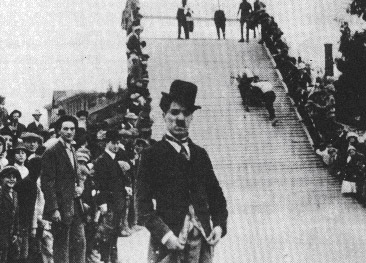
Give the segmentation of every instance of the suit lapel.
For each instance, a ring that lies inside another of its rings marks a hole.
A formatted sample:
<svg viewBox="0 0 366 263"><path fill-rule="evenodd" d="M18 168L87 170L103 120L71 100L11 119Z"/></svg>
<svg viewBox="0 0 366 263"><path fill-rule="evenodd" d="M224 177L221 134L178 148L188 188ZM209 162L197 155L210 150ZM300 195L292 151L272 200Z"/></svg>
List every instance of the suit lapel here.
<svg viewBox="0 0 366 263"><path fill-rule="evenodd" d="M65 161L72 170L74 170L73 166L72 165L71 161L66 151L65 147L62 142L59 141L58 144L58 146L62 155L64 156ZM73 155L75 161L75 156L73 153ZM76 167L76 162L75 164L75 169Z"/></svg>

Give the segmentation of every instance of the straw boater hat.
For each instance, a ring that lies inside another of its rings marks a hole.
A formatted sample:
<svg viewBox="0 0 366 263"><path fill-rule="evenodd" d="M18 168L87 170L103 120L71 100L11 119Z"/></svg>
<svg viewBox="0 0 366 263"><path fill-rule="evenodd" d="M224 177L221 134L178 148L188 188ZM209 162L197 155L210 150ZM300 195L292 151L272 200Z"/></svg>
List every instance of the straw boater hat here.
<svg viewBox="0 0 366 263"><path fill-rule="evenodd" d="M171 85L169 93L162 92L163 98L167 98L171 100L179 103L186 107L187 109L192 111L192 112L198 109L201 109L201 106L199 106L195 105L195 101L197 93L197 89L198 89L196 85L190 82L179 80L174 80Z"/></svg>
<svg viewBox="0 0 366 263"><path fill-rule="evenodd" d="M135 120L138 119L138 116L135 114L131 112L129 112L123 117L126 119L131 119Z"/></svg>
<svg viewBox="0 0 366 263"><path fill-rule="evenodd" d="M358 139L358 137L357 133L353 132L348 132L346 138L347 139L352 138L350 137L354 137L357 141Z"/></svg>
<svg viewBox="0 0 366 263"><path fill-rule="evenodd" d="M37 140L40 145L44 144L43 143L43 138L39 135L35 133L29 132L24 132L22 133L20 138L24 141L28 139L33 138Z"/></svg>
<svg viewBox="0 0 366 263"><path fill-rule="evenodd" d="M32 116L41 116L42 114L39 109L37 109L33 112L35 113L32 113Z"/></svg>

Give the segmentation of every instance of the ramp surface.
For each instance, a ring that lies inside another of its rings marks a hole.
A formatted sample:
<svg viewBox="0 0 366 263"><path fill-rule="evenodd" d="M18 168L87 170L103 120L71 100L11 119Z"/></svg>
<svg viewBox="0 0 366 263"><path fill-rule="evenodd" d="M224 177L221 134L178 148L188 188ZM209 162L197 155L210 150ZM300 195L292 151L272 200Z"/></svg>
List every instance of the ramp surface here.
<svg viewBox="0 0 366 263"><path fill-rule="evenodd" d="M149 87L153 100L155 123L153 127L153 138L160 139L164 132L164 125L158 105L162 91L168 92L170 84L174 79L190 80L199 86L196 104L203 107L195 113L190 136L196 143L206 148L212 160L216 174L222 186L228 202L229 217L228 232L215 249L215 262L228 262L232 263L257 262L363 262L366 244L365 211L357 202L350 198L341 197L339 183L329 176L326 170L314 153L278 78L267 54L261 45L254 43L237 43L236 41L151 39L148 43L150 81ZM249 113L244 112L236 82L229 77L245 67L251 68L263 79L267 79L273 83L277 97L275 104L276 113L281 122L277 127L272 127L268 119L268 114L264 108L252 108ZM135 233L132 237L119 239L119 253L121 262L146 262L148 242L148 231Z"/></svg>

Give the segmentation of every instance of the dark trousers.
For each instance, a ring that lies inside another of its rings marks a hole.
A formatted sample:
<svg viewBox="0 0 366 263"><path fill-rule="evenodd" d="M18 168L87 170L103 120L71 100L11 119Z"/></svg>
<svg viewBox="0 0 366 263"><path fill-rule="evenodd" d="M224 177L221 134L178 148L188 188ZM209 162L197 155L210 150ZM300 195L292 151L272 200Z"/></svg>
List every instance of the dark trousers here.
<svg viewBox="0 0 366 263"><path fill-rule="evenodd" d="M54 257L54 263L85 263L86 245L85 236L84 225L81 219L75 217L69 226L65 224L53 222L52 225L52 232L54 239L53 247Z"/></svg>
<svg viewBox="0 0 366 263"><path fill-rule="evenodd" d="M269 115L269 117L271 120L275 118L276 117L274 107L273 105L276 98L274 91L270 91L263 94L263 99L265 103L265 106L268 111Z"/></svg>
<svg viewBox="0 0 366 263"><path fill-rule="evenodd" d="M226 26L225 23L216 23L215 25L216 27L218 39L220 39L220 28L222 31L223 37L225 40L225 30Z"/></svg>
<svg viewBox="0 0 366 263"><path fill-rule="evenodd" d="M241 19L240 22L241 38L242 39L244 39L243 35L243 31L244 25L245 23L246 31L246 41L249 42L249 28L247 24L247 20L245 19Z"/></svg>
<svg viewBox="0 0 366 263"><path fill-rule="evenodd" d="M178 38L181 38L181 29L183 26L185 37L185 39L189 39L189 32L188 23L186 21L182 21L178 20Z"/></svg>
<svg viewBox="0 0 366 263"><path fill-rule="evenodd" d="M195 231L191 231L188 235L187 242L183 251L171 251L166 248L160 241L155 241L150 238L150 243L148 253L148 262L155 263L213 263L213 247L208 244L202 236L201 234L194 234Z"/></svg>
<svg viewBox="0 0 366 263"><path fill-rule="evenodd" d="M108 210L107 214L102 216L101 224L98 228L102 230L103 241L100 245L100 252L102 261L107 262L118 262L117 255L117 241L120 229L120 225L121 221L124 216L126 199L124 193L116 193L114 196L114 204L108 203Z"/></svg>

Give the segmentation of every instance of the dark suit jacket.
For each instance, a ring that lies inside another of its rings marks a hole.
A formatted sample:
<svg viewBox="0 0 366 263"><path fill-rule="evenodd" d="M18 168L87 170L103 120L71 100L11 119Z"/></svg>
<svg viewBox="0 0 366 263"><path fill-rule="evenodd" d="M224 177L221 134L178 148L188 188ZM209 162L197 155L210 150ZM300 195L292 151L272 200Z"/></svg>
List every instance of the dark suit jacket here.
<svg viewBox="0 0 366 263"><path fill-rule="evenodd" d="M30 123L27 127L27 131L32 132L38 134L40 134L44 129L43 125L42 124L38 124L40 125L38 126L37 127L35 122Z"/></svg>
<svg viewBox="0 0 366 263"><path fill-rule="evenodd" d="M14 190L13 195L13 200L8 193L0 188L0 250L10 245L10 242L13 235L19 235L19 218L18 201L17 194Z"/></svg>
<svg viewBox="0 0 366 263"><path fill-rule="evenodd" d="M138 172L137 192L138 212L140 222L146 226L155 240L159 242L168 231L172 230L177 237L181 229L190 204L194 206L195 212L201 223L207 236L211 233L211 229L210 220L214 226L221 226L223 231L223 237L226 233L226 228L228 213L226 207L226 201L218 181L214 173L210 159L206 151L202 148L189 141L191 157L190 165L191 171L188 176L181 171L182 155L177 153L175 149L167 142L163 140L158 142L151 147L143 151ZM156 211L153 207L152 199L156 199Z"/></svg>
<svg viewBox="0 0 366 263"><path fill-rule="evenodd" d="M75 198L74 200L75 185L77 182L77 162L74 157L75 168L73 168L64 145L60 141L47 150L42 157L41 187L44 194L45 201L44 214L45 219L50 220L51 215L55 210L59 210L61 215L61 222L67 224L71 224L75 211Z"/></svg>
<svg viewBox="0 0 366 263"><path fill-rule="evenodd" d="M117 161L118 155L114 161L108 153L105 152L97 158L94 164L94 168L95 172L94 178L97 188L100 192L97 202L99 205L105 203L109 204L114 203L117 196L125 196L126 194L125 186L127 186L127 182L124 174Z"/></svg>
<svg viewBox="0 0 366 263"><path fill-rule="evenodd" d="M21 134L27 130L24 124L20 123L18 123L17 128L15 131L11 130L7 124L2 130L1 133L4 134L10 135L16 138L20 138Z"/></svg>

